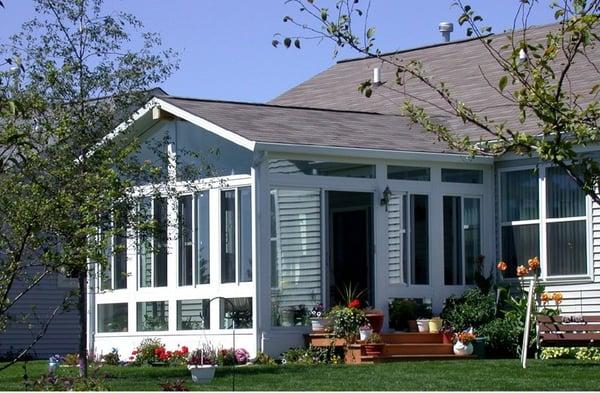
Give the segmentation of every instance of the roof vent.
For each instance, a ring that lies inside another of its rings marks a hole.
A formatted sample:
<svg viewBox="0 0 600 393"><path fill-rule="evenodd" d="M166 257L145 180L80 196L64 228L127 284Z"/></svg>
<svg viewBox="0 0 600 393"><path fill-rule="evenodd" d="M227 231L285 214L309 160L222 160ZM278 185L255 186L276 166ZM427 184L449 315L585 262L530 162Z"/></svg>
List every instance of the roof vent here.
<svg viewBox="0 0 600 393"><path fill-rule="evenodd" d="M442 34L445 42L449 42L450 40L450 33L453 32L453 23L449 22L442 22L438 25L438 29Z"/></svg>
<svg viewBox="0 0 600 393"><path fill-rule="evenodd" d="M374 85L378 85L381 83L380 76L380 69L379 67L375 67L374 69L373 67L373 83Z"/></svg>

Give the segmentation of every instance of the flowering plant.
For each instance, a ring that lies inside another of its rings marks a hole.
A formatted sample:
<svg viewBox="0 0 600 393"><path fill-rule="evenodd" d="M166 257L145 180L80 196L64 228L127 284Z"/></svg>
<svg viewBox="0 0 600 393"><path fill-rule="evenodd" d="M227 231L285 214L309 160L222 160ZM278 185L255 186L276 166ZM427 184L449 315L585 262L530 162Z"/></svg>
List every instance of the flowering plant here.
<svg viewBox="0 0 600 393"><path fill-rule="evenodd" d="M49 358L49 363L61 363L63 360L64 362L64 357L58 354L55 354Z"/></svg>
<svg viewBox="0 0 600 393"><path fill-rule="evenodd" d="M350 342L354 342L361 326L368 324L368 319L367 319L364 311L355 307L336 306L328 313L332 321L332 328L335 336L345 338Z"/></svg>
<svg viewBox="0 0 600 393"><path fill-rule="evenodd" d="M348 304L348 308L355 308L357 309L361 307L361 304L359 299L352 299Z"/></svg>
<svg viewBox="0 0 600 393"><path fill-rule="evenodd" d="M248 351L242 348L239 348L235 350L235 357L237 364L244 364L248 362L250 358L250 355Z"/></svg>
<svg viewBox="0 0 600 393"><path fill-rule="evenodd" d="M460 332L456 334L456 341L460 342L466 345L474 341L475 341L476 337L474 333L473 333L469 330L461 332Z"/></svg>
<svg viewBox="0 0 600 393"><path fill-rule="evenodd" d="M188 353L187 360L187 365L190 366L215 365L217 362L217 355L215 351L210 345L206 344L201 348L196 349Z"/></svg>
<svg viewBox="0 0 600 393"><path fill-rule="evenodd" d="M320 318L325 317L326 313L324 305L322 303L318 303L320 304L315 305L311 311L310 313L310 317L313 318Z"/></svg>

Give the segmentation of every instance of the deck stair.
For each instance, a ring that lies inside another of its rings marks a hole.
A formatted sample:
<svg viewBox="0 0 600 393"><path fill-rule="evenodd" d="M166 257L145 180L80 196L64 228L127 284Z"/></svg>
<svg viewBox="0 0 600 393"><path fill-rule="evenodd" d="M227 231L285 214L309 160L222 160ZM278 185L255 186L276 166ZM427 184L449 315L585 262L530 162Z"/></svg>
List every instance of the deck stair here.
<svg viewBox="0 0 600 393"><path fill-rule="evenodd" d="M346 363L354 364L365 363L375 363L401 361L430 360L442 360L465 359L465 356L458 356L453 353L452 344L445 344L441 334L433 333L402 332L382 333L381 337L384 344L380 355L374 355L367 353L364 341L346 346ZM345 346L345 341L342 339L336 339L330 335L324 333L320 334L308 334L306 343L315 346Z"/></svg>

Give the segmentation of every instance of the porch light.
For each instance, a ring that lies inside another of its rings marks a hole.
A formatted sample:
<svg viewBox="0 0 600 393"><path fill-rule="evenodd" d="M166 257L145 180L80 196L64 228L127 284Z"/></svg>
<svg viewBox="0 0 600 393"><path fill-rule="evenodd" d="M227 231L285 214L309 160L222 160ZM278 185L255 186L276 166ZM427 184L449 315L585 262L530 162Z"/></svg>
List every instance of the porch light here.
<svg viewBox="0 0 600 393"><path fill-rule="evenodd" d="M391 189L390 191L389 186L386 186L385 190L383 191L382 198L380 202L381 206L385 206L386 212L392 194Z"/></svg>

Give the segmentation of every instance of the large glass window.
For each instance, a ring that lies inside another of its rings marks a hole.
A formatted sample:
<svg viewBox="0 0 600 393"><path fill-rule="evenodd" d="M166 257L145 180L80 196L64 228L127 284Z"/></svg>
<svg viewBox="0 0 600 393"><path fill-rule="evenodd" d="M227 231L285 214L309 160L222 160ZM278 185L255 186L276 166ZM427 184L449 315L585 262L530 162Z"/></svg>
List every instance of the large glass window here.
<svg viewBox="0 0 600 393"><path fill-rule="evenodd" d="M322 302L321 283L321 194L318 190L278 189L272 189L271 194L271 275L272 326L290 326L304 324L306 320L306 310L317 304Z"/></svg>
<svg viewBox="0 0 600 393"><path fill-rule="evenodd" d="M541 167L537 173L530 169L504 172L500 173L502 257L509 266L505 275L514 278L516 266L524 264L533 256L541 256L542 272L547 276L582 275L587 273L586 197L573 180L559 167ZM545 205L540 202L539 191L541 184L545 185ZM546 245L545 250L539 250L543 239Z"/></svg>
<svg viewBox="0 0 600 393"><path fill-rule="evenodd" d="M210 273L209 269L210 263L210 243L209 230L210 226L209 215L209 191L204 191L196 194L196 266L195 268L196 284L208 284L210 280Z"/></svg>
<svg viewBox="0 0 600 393"><path fill-rule="evenodd" d="M128 332L128 303L117 303L115 304L98 304L98 333L113 332Z"/></svg>
<svg viewBox="0 0 600 393"><path fill-rule="evenodd" d="M127 227L127 214L125 210L121 209L115 209L112 214L106 214L103 220L104 221L100 229L100 235L107 244L106 255L106 264L102 268L102 272L100 280L100 290L127 289L127 239L126 235Z"/></svg>
<svg viewBox="0 0 600 393"><path fill-rule="evenodd" d="M253 328L252 300L251 296L246 298L238 298L220 299L220 312L221 316L220 329L231 329L235 326L236 329Z"/></svg>
<svg viewBox="0 0 600 393"><path fill-rule="evenodd" d="M137 302L137 331L168 331L168 301L153 301L151 302Z"/></svg>
<svg viewBox="0 0 600 393"><path fill-rule="evenodd" d="M168 240L167 202L166 198L161 197L153 200L149 198L142 198L139 205L140 211L147 221L154 220L154 229L151 237L148 233L140 233L139 240L138 258L139 264L139 283L140 287L159 287L167 285L167 238Z"/></svg>
<svg viewBox="0 0 600 393"><path fill-rule="evenodd" d="M204 299L202 300L181 300L177 301L177 330L191 330L210 329L210 313L209 300Z"/></svg>
<svg viewBox="0 0 600 393"><path fill-rule="evenodd" d="M181 286L192 285L193 271L193 227L192 196L189 195L179 197L178 225L179 267L179 285Z"/></svg>
<svg viewBox="0 0 600 393"><path fill-rule="evenodd" d="M479 170L456 169L446 168L442 168L441 172L441 176L442 182L460 183L475 184L483 184L483 171Z"/></svg>
<svg viewBox="0 0 600 393"><path fill-rule="evenodd" d="M319 161L287 160L279 159L281 160L269 160L269 172L281 174L299 174L321 176L354 177L357 178L375 178L375 166L364 164L346 163Z"/></svg>
<svg viewBox="0 0 600 393"><path fill-rule="evenodd" d="M463 283L472 284L475 265L480 254L481 250L480 199L476 198L464 198L460 196L444 196L443 201L444 254L444 277L445 285L462 285Z"/></svg>
<svg viewBox="0 0 600 393"><path fill-rule="evenodd" d="M423 181L430 181L430 168L424 167L400 166L387 166L387 178L390 179L402 180Z"/></svg>
<svg viewBox="0 0 600 393"><path fill-rule="evenodd" d="M388 271L390 284L407 283L418 285L427 285L429 281L429 254L428 195L414 195L402 194L392 196L388 205Z"/></svg>
<svg viewBox="0 0 600 393"><path fill-rule="evenodd" d="M242 187L235 190L229 190L221 192L221 283L228 283L236 282L236 273L237 279L241 282L247 282L252 281L252 214L251 191L251 187Z"/></svg>

